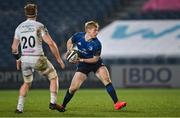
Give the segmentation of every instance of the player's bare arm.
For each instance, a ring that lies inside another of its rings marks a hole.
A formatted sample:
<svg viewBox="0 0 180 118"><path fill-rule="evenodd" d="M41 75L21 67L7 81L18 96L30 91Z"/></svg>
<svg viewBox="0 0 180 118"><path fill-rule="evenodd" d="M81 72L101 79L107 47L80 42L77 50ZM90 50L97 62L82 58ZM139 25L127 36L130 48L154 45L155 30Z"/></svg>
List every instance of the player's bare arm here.
<svg viewBox="0 0 180 118"><path fill-rule="evenodd" d="M66 45L67 49L67 52L65 54L65 58L67 58L67 56L73 48L73 43L71 38L69 39L68 40Z"/></svg>
<svg viewBox="0 0 180 118"><path fill-rule="evenodd" d="M73 46L73 43L71 37L67 42L67 46L66 44L67 48L67 52L69 50L72 50Z"/></svg>
<svg viewBox="0 0 180 118"><path fill-rule="evenodd" d="M89 63L95 63L99 60L100 56L93 56L93 58L84 59L82 58L79 59L80 62Z"/></svg>
<svg viewBox="0 0 180 118"><path fill-rule="evenodd" d="M21 57L18 51L18 47L20 43L20 41L19 40L14 38L13 43L11 47L12 49L12 53L13 55L16 59L16 66L17 70L19 70L21 65L20 57Z"/></svg>
<svg viewBox="0 0 180 118"><path fill-rule="evenodd" d="M56 59L59 64L60 64L62 69L66 68L65 67L65 65L63 61L60 56L60 53L59 52L56 44L52 39L48 33L46 33L43 37L43 39L48 45L49 46L52 53Z"/></svg>
<svg viewBox="0 0 180 118"><path fill-rule="evenodd" d="M12 54L18 54L18 48L20 41L18 39L14 39L13 42L12 47L11 45L12 50Z"/></svg>
<svg viewBox="0 0 180 118"><path fill-rule="evenodd" d="M90 63L95 63L99 60L101 52L101 50L97 50L94 54L95 55L91 58L85 58L87 59L81 58L80 57L79 62Z"/></svg>

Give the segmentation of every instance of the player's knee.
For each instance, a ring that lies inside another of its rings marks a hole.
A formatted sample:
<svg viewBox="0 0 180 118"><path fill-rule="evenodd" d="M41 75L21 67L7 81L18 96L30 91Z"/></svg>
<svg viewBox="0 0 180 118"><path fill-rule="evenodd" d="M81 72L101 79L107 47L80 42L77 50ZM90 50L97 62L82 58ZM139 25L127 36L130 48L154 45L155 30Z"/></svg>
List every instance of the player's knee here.
<svg viewBox="0 0 180 118"><path fill-rule="evenodd" d="M24 83L29 84L31 84L33 80L33 75L31 74L32 75L24 76L26 75L23 76L24 80Z"/></svg>
<svg viewBox="0 0 180 118"><path fill-rule="evenodd" d="M25 84L28 86L31 86L33 79L29 80L25 80L24 83Z"/></svg>
<svg viewBox="0 0 180 118"><path fill-rule="evenodd" d="M58 81L58 76L54 76L56 77L49 78L50 81Z"/></svg>
<svg viewBox="0 0 180 118"><path fill-rule="evenodd" d="M111 83L111 82L110 78L106 77L108 78L103 78L102 80L104 85L106 85L110 83Z"/></svg>
<svg viewBox="0 0 180 118"><path fill-rule="evenodd" d="M24 86L25 86L29 88L31 87L32 83L33 82L24 82Z"/></svg>
<svg viewBox="0 0 180 118"><path fill-rule="evenodd" d="M74 93L79 89L75 87L74 87L70 87L69 90L70 93Z"/></svg>
<svg viewBox="0 0 180 118"><path fill-rule="evenodd" d="M52 72L48 74L48 79L51 80L57 80L58 78L57 73L54 71L52 71Z"/></svg>
<svg viewBox="0 0 180 118"><path fill-rule="evenodd" d="M109 82L107 83L111 82L110 78L106 77L102 79L104 80L102 81Z"/></svg>

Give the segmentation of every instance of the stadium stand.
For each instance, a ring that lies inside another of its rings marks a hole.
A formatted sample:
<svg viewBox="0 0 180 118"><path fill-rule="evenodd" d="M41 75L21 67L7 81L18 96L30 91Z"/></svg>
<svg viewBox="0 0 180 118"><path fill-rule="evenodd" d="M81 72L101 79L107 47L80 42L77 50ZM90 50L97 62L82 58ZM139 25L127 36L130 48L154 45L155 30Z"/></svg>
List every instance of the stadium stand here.
<svg viewBox="0 0 180 118"><path fill-rule="evenodd" d="M82 31L83 25L86 21L91 20L95 20L99 22L102 27L113 21L117 19L130 20L134 19L139 20L143 19L147 20L152 19L179 19L180 15L179 11L170 11L166 10L160 11L145 11L147 12L142 11L142 7L149 1L147 0L107 0L92 0L89 2L86 0L72 0L74 1L66 0L53 0L51 1L35 1L39 7L38 20L47 26L50 33L55 40L58 45L60 50L64 52L65 50L65 43L68 38L74 33L78 31ZM0 29L1 43L0 45L1 55L0 64L1 62L0 68L15 68L15 63L13 58L11 54L10 45L12 41L14 31L18 24L25 19L23 11L23 7L28 1L21 0L18 2L11 0L7 0L5 1L1 1L0 8L1 17L0 22ZM131 59L133 61L127 61L127 59L123 60L124 59L119 59L119 61L114 61L120 63L141 63L137 60ZM53 63L57 63L53 59L51 54L47 52L49 52L48 48L45 48L45 52L52 62ZM145 61L140 62L150 62L145 59ZM171 61L165 61L168 62L173 62ZM105 61L108 62L110 61Z"/></svg>
<svg viewBox="0 0 180 118"><path fill-rule="evenodd" d="M172 10L166 9L168 10L163 9L163 10L160 9L156 10L158 9L150 10L144 10L144 6L150 1L146 0L139 0L135 1L131 0L124 0L123 2L122 0L121 7L118 7L117 11L113 13L113 16L109 19L110 21L108 22L111 22L116 19L131 20L143 20L160 19L179 19L180 17L180 10L178 7L177 10ZM153 0L155 1L157 0Z"/></svg>
<svg viewBox="0 0 180 118"><path fill-rule="evenodd" d="M180 1L178 0L171 0L171 2L168 1L170 0L150 0L144 4L142 9L144 10L142 11L168 11L166 10L171 11L179 11L180 9Z"/></svg>
<svg viewBox="0 0 180 118"><path fill-rule="evenodd" d="M94 20L99 21L101 26L105 25L105 19L113 12L118 8L120 4L120 0L110 0L112 1L104 0L91 0L91 2L90 2L86 0L58 0L46 1L41 1L37 0L39 1L34 1L38 6L39 7L38 12L39 10L38 19L39 21L46 25L51 35L54 39L58 45L61 51L65 51L65 43L68 38L75 32L83 30L82 28L84 23L89 20ZM17 27L19 23L25 20L24 14L23 12L23 8L27 1L21 0L17 2L18 1L10 0L2 0L0 6L0 12L1 16L0 21L0 27L1 43L0 45L1 55L0 64L1 62L0 68L14 68L15 70L15 61L11 55L11 47L12 40L14 33L15 28ZM51 57L52 56L48 53L48 48L46 52L47 56ZM49 59L53 61L54 64L55 62L52 57Z"/></svg>

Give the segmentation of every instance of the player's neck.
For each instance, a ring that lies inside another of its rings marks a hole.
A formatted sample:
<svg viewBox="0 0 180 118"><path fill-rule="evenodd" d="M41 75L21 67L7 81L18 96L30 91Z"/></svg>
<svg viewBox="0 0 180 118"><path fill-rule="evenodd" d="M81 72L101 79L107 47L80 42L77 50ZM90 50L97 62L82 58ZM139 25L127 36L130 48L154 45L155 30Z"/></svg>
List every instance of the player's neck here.
<svg viewBox="0 0 180 118"><path fill-rule="evenodd" d="M85 36L85 41L89 41L92 40L93 36L92 38L89 34L86 33Z"/></svg>
<svg viewBox="0 0 180 118"><path fill-rule="evenodd" d="M26 18L29 20L36 20L36 17L32 18Z"/></svg>

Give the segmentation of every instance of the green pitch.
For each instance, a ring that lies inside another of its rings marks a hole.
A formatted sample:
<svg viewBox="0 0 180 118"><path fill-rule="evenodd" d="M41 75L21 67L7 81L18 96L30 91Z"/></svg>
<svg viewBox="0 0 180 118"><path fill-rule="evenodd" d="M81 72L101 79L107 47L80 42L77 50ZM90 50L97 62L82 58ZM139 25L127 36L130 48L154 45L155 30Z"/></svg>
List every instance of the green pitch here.
<svg viewBox="0 0 180 118"><path fill-rule="evenodd" d="M24 114L15 114L14 111L16 107L17 100L18 94L18 90L0 90L0 117L126 117L130 116L143 117L176 117L176 116L180 117L180 89L121 89L117 90L118 97L122 100L124 100L128 103L126 109L121 110L116 112L113 108L113 105L111 100L107 93L106 93L105 89L81 89L76 93L74 97L70 103L66 112L62 113L56 111L52 111L48 109L49 101L49 90L34 90L32 89L29 93L25 103ZM66 90L59 90L58 103L61 103L65 94Z"/></svg>

